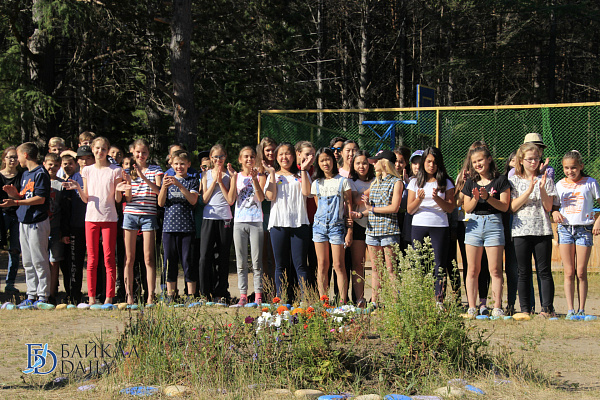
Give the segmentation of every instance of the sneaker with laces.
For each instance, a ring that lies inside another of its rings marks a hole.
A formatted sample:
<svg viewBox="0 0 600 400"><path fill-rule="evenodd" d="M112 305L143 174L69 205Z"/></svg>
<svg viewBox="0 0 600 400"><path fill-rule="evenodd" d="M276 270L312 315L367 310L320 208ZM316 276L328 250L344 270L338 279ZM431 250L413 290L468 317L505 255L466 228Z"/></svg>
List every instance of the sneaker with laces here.
<svg viewBox="0 0 600 400"><path fill-rule="evenodd" d="M500 308L494 308L492 312L492 317L498 317L496 318L504 317L505 315L504 311Z"/></svg>
<svg viewBox="0 0 600 400"><path fill-rule="evenodd" d="M17 307L25 307L32 306L34 305L34 301L30 299L26 299L17 305Z"/></svg>
<svg viewBox="0 0 600 400"><path fill-rule="evenodd" d="M578 316L583 316L585 317L586 315L585 310L581 310L581 309L575 314Z"/></svg>
<svg viewBox="0 0 600 400"><path fill-rule="evenodd" d="M575 310L568 310L568 312L565 318L567 320L571 320L573 316L577 315L576 314Z"/></svg>
<svg viewBox="0 0 600 400"><path fill-rule="evenodd" d="M468 309L466 314L462 314L462 317L466 319L475 319L477 315L477 308L473 307Z"/></svg>
<svg viewBox="0 0 600 400"><path fill-rule="evenodd" d="M230 306L230 308L239 308L244 307L247 303L247 297L245 296L243 297L241 297L237 304Z"/></svg>

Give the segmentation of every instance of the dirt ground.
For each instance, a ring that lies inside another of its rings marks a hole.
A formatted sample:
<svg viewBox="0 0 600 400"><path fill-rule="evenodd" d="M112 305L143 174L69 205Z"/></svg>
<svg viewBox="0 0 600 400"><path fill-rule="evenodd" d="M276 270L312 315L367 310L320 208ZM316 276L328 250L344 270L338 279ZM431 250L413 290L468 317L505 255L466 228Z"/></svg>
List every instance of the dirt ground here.
<svg viewBox="0 0 600 400"><path fill-rule="evenodd" d="M475 321L473 325L485 329L496 352L511 352L513 357L524 360L550 376L564 398L600 398L600 321L584 322L560 321L547 321L538 318L527 322L505 321ZM12 311L0 310L0 353L3 361L0 365L0 398L7 398L20 393L25 398L31 398L27 393L27 379L23 380L21 371L27 367L27 343L48 343L51 349L61 350L63 344L67 344L66 351L71 352L76 344L83 349L86 343L90 346L96 342L113 343L122 331L126 321L134 316L135 312L125 311L108 312L85 310L57 311ZM600 275L590 273L590 288L586 310L588 314L600 315ZM555 273L556 290L555 305L557 312L564 314L566 309L561 273ZM0 272L1 280L0 298L2 302L9 300L4 292L4 278L6 274L6 257L4 251L0 256ZM237 276L232 270L228 276L232 296L238 297ZM17 279L17 288L25 293L25 278L21 267ZM250 292L252 289L252 280L249 276ZM49 398L61 392L54 391L52 396L42 398ZM371 281L367 270L367 283ZM370 294L367 287L367 299ZM183 281L178 287L183 288Z"/></svg>

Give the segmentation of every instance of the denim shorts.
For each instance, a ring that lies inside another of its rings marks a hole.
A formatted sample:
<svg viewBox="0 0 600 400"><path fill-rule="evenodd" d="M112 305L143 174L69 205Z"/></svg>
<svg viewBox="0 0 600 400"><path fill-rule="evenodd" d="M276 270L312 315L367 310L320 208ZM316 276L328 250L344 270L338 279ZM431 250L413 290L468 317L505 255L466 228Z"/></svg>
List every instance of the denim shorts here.
<svg viewBox="0 0 600 400"><path fill-rule="evenodd" d="M340 245L344 244L345 240L345 227L343 223L339 224L330 225L326 225L320 224L315 221L313 225L313 242L317 243L324 242L328 242L333 245Z"/></svg>
<svg viewBox="0 0 600 400"><path fill-rule="evenodd" d="M502 215L498 213L499 214L479 215L471 214L466 224L465 233L465 238L464 243L476 247L481 247L504 246L505 242L504 230L502 220Z"/></svg>
<svg viewBox="0 0 600 400"><path fill-rule="evenodd" d="M558 239L559 237L558 244L574 244L578 246L590 247L593 246L593 236L592 231L593 225L567 225L557 224Z"/></svg>
<svg viewBox="0 0 600 400"><path fill-rule="evenodd" d="M126 213L128 214L124 214L123 221L123 229L130 230L152 231L158 229L157 215L140 215L132 214Z"/></svg>
<svg viewBox="0 0 600 400"><path fill-rule="evenodd" d="M374 246L383 247L391 245L400 243L400 235L393 235L373 236L367 234L366 237L365 242L367 245Z"/></svg>

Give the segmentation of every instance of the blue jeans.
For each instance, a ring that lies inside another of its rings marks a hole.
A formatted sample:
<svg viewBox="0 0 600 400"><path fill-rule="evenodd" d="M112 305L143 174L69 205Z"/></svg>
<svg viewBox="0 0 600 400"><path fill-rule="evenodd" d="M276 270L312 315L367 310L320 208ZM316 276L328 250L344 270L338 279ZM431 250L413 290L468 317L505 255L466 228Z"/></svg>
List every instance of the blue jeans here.
<svg viewBox="0 0 600 400"><path fill-rule="evenodd" d="M19 223L16 215L3 214L5 228L9 231L9 248L8 271L6 278L6 285L10 286L14 285L19 265L20 246L19 237Z"/></svg>

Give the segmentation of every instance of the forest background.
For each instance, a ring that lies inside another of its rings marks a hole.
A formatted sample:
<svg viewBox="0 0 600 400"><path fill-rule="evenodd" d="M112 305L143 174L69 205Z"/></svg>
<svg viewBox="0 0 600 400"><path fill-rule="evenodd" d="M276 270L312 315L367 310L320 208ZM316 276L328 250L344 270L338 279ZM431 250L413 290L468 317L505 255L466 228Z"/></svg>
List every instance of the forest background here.
<svg viewBox="0 0 600 400"><path fill-rule="evenodd" d="M0 142L9 145L33 140L44 147L51 136L62 136L71 147L77 144L77 134L88 129L124 146L136 137L146 137L158 153L166 153L166 146L176 141L201 151L220 141L235 155L241 146L256 143L257 115L260 109L384 108L414 106L417 83L436 89L436 105L447 106L559 103L598 101L600 94L600 2L590 0L572 1L550 0L355 0L293 0L289 1L249 0L175 0L171 1L107 0L1 0L0 5Z"/></svg>

